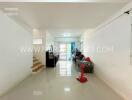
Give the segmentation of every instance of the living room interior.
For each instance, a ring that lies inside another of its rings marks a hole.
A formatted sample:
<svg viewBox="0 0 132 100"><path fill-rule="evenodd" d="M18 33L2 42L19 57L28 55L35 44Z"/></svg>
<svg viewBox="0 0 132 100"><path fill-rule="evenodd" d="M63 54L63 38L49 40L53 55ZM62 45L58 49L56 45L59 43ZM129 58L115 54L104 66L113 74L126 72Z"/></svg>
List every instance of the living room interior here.
<svg viewBox="0 0 132 100"><path fill-rule="evenodd" d="M86 1L78 2L11 2L0 2L0 33L1 35L0 40L1 48L0 58L2 62L0 64L1 71L0 72L0 100L56 100L60 99L65 100L87 100L85 99L94 100L132 100L132 87L131 85L132 81L131 77L132 69L132 4L131 0L116 0L97 0L93 1L84 2Z"/></svg>

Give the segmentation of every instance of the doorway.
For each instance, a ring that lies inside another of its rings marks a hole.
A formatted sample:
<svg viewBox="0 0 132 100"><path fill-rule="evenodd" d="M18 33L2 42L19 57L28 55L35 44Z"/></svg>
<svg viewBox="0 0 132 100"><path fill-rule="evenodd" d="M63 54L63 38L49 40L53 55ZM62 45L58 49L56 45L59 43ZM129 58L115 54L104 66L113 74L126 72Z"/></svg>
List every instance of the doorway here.
<svg viewBox="0 0 132 100"><path fill-rule="evenodd" d="M59 50L60 60L71 60L71 43L61 43L59 46Z"/></svg>

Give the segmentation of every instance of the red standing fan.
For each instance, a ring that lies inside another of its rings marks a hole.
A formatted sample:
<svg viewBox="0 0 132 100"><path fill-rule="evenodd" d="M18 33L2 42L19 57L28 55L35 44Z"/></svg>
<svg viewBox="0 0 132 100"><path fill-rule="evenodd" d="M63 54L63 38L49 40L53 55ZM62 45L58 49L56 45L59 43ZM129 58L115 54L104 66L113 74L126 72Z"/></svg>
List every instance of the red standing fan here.
<svg viewBox="0 0 132 100"><path fill-rule="evenodd" d="M80 65L81 69L81 75L80 76L76 78L79 82L84 83L88 81L86 77L84 75L84 64L82 64Z"/></svg>

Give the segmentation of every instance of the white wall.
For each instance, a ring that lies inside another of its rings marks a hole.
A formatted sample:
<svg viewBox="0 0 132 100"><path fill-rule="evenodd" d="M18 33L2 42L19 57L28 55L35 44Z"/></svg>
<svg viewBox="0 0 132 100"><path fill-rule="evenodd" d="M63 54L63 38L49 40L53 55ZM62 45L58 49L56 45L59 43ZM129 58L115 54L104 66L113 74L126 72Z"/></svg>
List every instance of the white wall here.
<svg viewBox="0 0 132 100"><path fill-rule="evenodd" d="M90 36L89 37L90 33L91 33L95 30L92 29L90 29L88 30L82 34L82 36L80 38L80 49L82 53L86 56L90 56L88 54L88 46L87 43L88 45L87 40L88 40Z"/></svg>
<svg viewBox="0 0 132 100"><path fill-rule="evenodd" d="M6 16L1 12L0 13L0 95L4 94L6 92L17 84L21 81L31 73L31 69L30 68L32 65L32 52L22 52L21 47L25 47L32 48L32 33L29 32L22 27L13 20Z"/></svg>
<svg viewBox="0 0 132 100"><path fill-rule="evenodd" d="M43 43L34 43L33 46L34 50L33 48L33 56L34 56L38 59L39 59L40 62L45 65L45 56L46 42L46 32L44 31L40 31L36 29L33 31L33 39L36 40L43 40L41 42Z"/></svg>
<svg viewBox="0 0 132 100"><path fill-rule="evenodd" d="M42 56L43 54L42 58L42 62L45 66L46 64L46 32L44 31L42 35L42 41L43 45L42 49L43 47Z"/></svg>
<svg viewBox="0 0 132 100"><path fill-rule="evenodd" d="M53 36L47 31L46 34L46 51L49 50L50 50L50 46L53 45L54 47L54 41L55 41Z"/></svg>
<svg viewBox="0 0 132 100"><path fill-rule="evenodd" d="M88 46L84 48L85 50L85 55L90 56L95 64L95 74L104 81L120 95L126 100L132 100L132 77L131 79L132 73L132 65L130 65L130 56L131 38L132 38L131 33L131 16L129 15L125 15L125 14L111 23L102 27L98 27L95 31L91 33L83 34L86 38L84 42ZM101 51L101 48L106 49L103 51Z"/></svg>

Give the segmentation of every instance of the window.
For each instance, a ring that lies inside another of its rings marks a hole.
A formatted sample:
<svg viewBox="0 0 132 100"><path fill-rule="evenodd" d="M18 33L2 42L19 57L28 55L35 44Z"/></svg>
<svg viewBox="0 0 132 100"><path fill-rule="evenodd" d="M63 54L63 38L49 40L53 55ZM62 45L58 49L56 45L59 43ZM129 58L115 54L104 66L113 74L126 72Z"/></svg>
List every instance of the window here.
<svg viewBox="0 0 132 100"><path fill-rule="evenodd" d="M42 44L42 39L33 39L33 44Z"/></svg>

